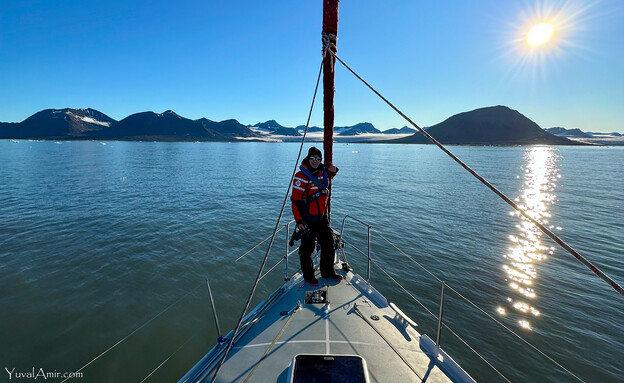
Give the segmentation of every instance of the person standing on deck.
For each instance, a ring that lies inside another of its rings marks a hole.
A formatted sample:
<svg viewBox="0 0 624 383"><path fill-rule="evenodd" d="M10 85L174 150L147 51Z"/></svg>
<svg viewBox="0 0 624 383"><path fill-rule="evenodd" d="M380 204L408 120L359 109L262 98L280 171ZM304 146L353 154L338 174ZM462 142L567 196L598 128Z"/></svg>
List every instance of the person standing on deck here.
<svg viewBox="0 0 624 383"><path fill-rule="evenodd" d="M308 150L308 155L303 161L293 180L291 202L292 200L292 212L297 224L297 229L301 231L309 230L309 234L302 236L299 250L300 262L304 280L311 286L318 286L318 281L315 276L312 257L315 245L315 239L319 241L321 247L320 268L322 277L338 281L342 280L342 276L338 275L333 268L335 252L334 239L327 212L329 196L329 188L331 181L339 170L332 164L326 167L322 162L322 152L314 146Z"/></svg>

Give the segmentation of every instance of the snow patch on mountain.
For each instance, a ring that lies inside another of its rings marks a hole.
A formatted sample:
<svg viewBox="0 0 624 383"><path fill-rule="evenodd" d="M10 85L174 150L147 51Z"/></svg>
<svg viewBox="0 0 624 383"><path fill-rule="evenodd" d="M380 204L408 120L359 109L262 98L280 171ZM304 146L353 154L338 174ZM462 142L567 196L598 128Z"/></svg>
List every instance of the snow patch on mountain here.
<svg viewBox="0 0 624 383"><path fill-rule="evenodd" d="M110 127L111 123L110 122L106 122L100 121L90 117L81 117L80 119L85 122L99 125L103 126Z"/></svg>

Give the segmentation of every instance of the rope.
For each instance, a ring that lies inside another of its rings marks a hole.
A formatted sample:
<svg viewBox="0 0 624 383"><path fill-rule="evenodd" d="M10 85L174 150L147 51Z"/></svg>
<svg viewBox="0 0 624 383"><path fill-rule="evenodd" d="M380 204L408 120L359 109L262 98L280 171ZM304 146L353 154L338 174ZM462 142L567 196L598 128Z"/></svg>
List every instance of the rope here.
<svg viewBox="0 0 624 383"><path fill-rule="evenodd" d="M254 366L252 370L247 376L243 383L247 383L252 376L256 371L259 366L263 361L276 344L278 340L283 334L285 330L288 326L296 314L299 310L299 304L293 310L290 315L288 319L272 342L270 346L267 348L262 356Z"/></svg>
<svg viewBox="0 0 624 383"><path fill-rule="evenodd" d="M595 274L606 282L621 295L624 296L624 291L620 285L593 264L538 221L532 217L504 194L465 163L457 157L432 136L414 122L383 96L369 84L335 54L332 50L328 49L329 53L335 58L387 104L434 144L436 145L455 161L508 204L541 230L542 232L548 236L577 259L581 263L591 270Z"/></svg>
<svg viewBox="0 0 624 383"><path fill-rule="evenodd" d="M174 306L196 290L204 284L202 283L197 286L178 299L178 300L171 304L155 316L117 342L76 371L79 372L110 351L143 328ZM67 378L60 382L62 383L71 378Z"/></svg>
<svg viewBox="0 0 624 383"><path fill-rule="evenodd" d="M309 125L323 68L323 63L321 62L315 88L313 97L300 147L298 155L291 178L289 182L282 206L267 250L258 272L257 276L237 325L217 368L210 382L214 383L233 345L234 340L237 334L248 309L263 272L265 266L283 215L293 181L297 171Z"/></svg>
<svg viewBox="0 0 624 383"><path fill-rule="evenodd" d="M322 32L322 51L323 57L325 57L327 52L330 48L333 52L337 52L336 41L337 43L337 36L334 34L328 34L324 32Z"/></svg>
<svg viewBox="0 0 624 383"><path fill-rule="evenodd" d="M324 59L327 55L327 51L331 51L333 56L337 52L337 48L336 44L337 40L337 36L333 34L328 34L322 31L322 49ZM329 60L330 68L331 72L334 72L335 60Z"/></svg>

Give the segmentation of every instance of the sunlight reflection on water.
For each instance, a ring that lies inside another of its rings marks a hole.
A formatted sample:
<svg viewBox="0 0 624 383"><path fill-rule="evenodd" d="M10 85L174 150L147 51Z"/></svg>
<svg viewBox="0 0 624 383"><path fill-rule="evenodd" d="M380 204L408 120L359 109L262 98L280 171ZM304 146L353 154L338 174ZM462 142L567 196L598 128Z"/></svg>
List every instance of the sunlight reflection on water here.
<svg viewBox="0 0 624 383"><path fill-rule="evenodd" d="M499 306L496 311L501 315L512 314L518 316L518 326L526 330L533 330L530 319L540 315L540 311L534 306L537 295L533 284L538 275L537 264L553 254L554 248L545 246L541 241L543 233L529 221L514 210L510 215L518 217L519 222L514 233L508 237L512 245L504 256L505 261L502 267L506 274L505 280L511 288L511 294L507 299L506 308ZM523 209L533 218L547 226L551 216L550 207L556 200L555 190L557 179L561 177L558 172L557 164L559 157L557 150L550 147L529 147L524 154L525 164L521 167L523 174L524 180L520 195L515 201Z"/></svg>

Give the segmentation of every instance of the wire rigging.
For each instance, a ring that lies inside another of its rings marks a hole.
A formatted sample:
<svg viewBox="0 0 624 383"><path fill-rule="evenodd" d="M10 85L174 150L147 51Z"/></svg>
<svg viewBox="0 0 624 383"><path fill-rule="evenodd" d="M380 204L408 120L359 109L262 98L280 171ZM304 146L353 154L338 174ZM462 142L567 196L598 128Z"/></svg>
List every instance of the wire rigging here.
<svg viewBox="0 0 624 383"><path fill-rule="evenodd" d="M323 68L323 63L328 52L378 96L420 132L476 178L551 238L601 278L611 285L619 294L624 295L622 288L614 281L539 222L533 218L505 195L466 164L403 113L369 84L335 54L334 50L336 45L323 35L323 59L321 63L312 101L298 155L294 168L273 233L270 237L270 243L260 267L255 281L236 327L212 378L211 383L215 382L222 367L231 349L259 282L262 278L278 265L273 266L267 273L263 274L264 269L282 218L292 183L300 160L303 147L305 142ZM509 331L524 341L543 355L576 378L582 380L508 328L486 313L492 319ZM392 244L399 251L438 280L440 279L402 251ZM239 258L243 257L269 239L267 238ZM466 344L471 350L475 351L447 326L444 326ZM472 304L467 298L452 289L458 295ZM507 380L501 373L488 363L496 371ZM385 272L375 261L376 266ZM432 316L433 314L422 305ZM384 236L383 239L390 243ZM414 299L413 295L407 293Z"/></svg>
<svg viewBox="0 0 624 383"><path fill-rule="evenodd" d="M581 263L591 270L593 273L606 282L616 291L624 297L624 290L619 284L566 243L559 237L530 215L484 178L466 164L432 136L419 126L381 94L360 76L330 49L326 50L357 78L394 110L413 126L428 139L442 150L466 170L518 212L536 226L544 233L577 259Z"/></svg>
<svg viewBox="0 0 624 383"><path fill-rule="evenodd" d="M501 322L455 289L446 282L446 287L456 294L462 299L475 308L515 337L519 339L561 369L583 383L585 381L579 377L548 355L542 351L520 335ZM388 277L415 301L429 313L434 319L438 317L431 311L419 300L408 291L379 264L373 260L372 262ZM410 256L399 248L393 243L387 239L377 230L375 230L384 240L411 261L417 265L439 282L443 280L416 261ZM486 363L504 378L508 381L497 369L475 350L447 325L443 323L444 327L454 335Z"/></svg>
<svg viewBox="0 0 624 383"><path fill-rule="evenodd" d="M165 364L177 353L190 341L195 337L196 337L196 334L191 334L186 340L183 344L182 344L171 354L153 370L139 383L143 383L159 369Z"/></svg>
<svg viewBox="0 0 624 383"><path fill-rule="evenodd" d="M177 304L192 293L196 291L199 287L203 286L203 282L194 288L189 291L167 307L150 319L111 346L106 350L98 355L75 372L79 372L90 365L98 359L119 345L146 326L164 313ZM62 383L71 378L67 378L60 382Z"/></svg>
<svg viewBox="0 0 624 383"><path fill-rule="evenodd" d="M282 227L273 234L269 236L257 244L237 258L234 262L238 262L239 260L243 258L249 254L254 250L271 238L273 236L278 233L286 227Z"/></svg>
<svg viewBox="0 0 624 383"><path fill-rule="evenodd" d="M267 250L258 272L257 276L237 325L234 330L231 338L215 372L210 383L214 383L233 345L234 340L239 330L243 320L246 314L256 289L261 278L276 235L284 212L294 177L297 171L308 130L310 121L314 106L323 68L323 61L321 61L320 67L312 100L308 116L300 146L298 155L291 178L289 182L281 209ZM324 60L329 49L326 48L323 53L323 60Z"/></svg>

